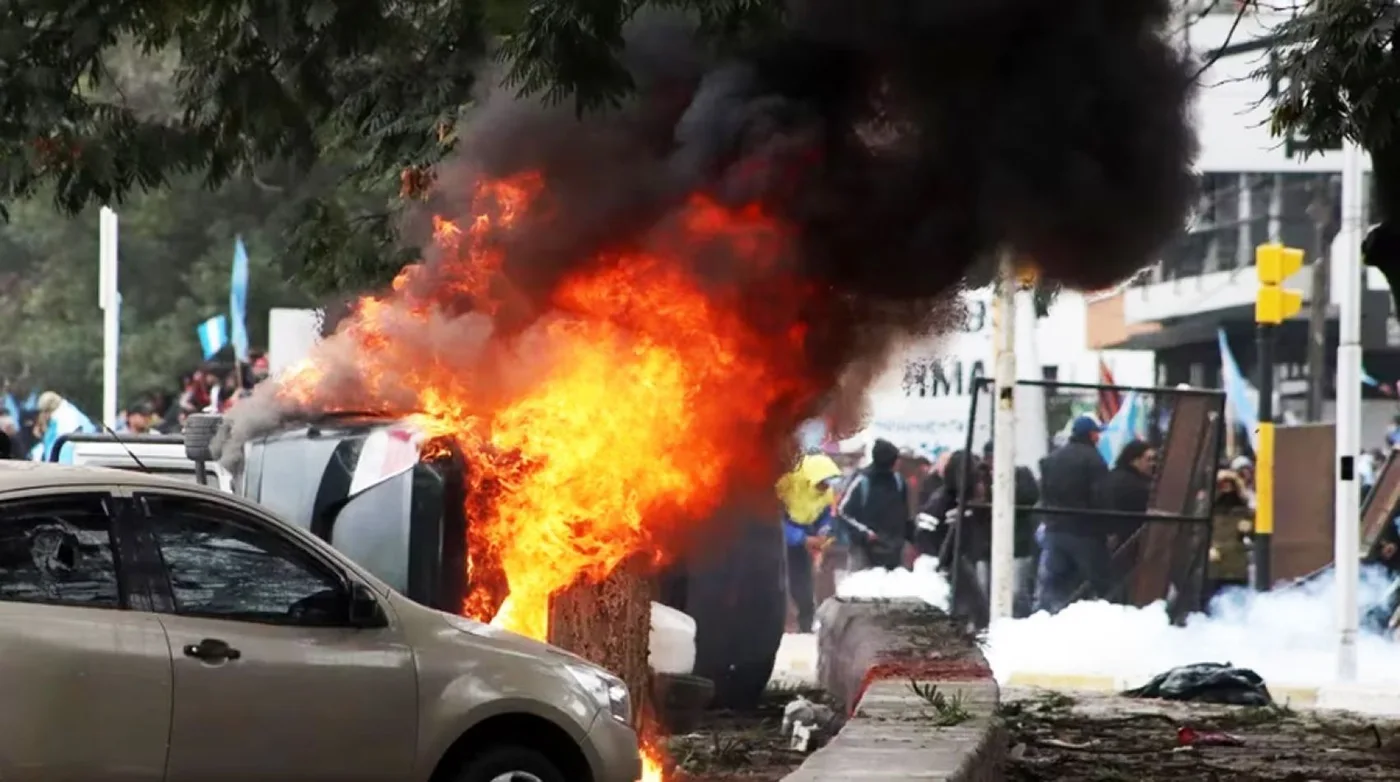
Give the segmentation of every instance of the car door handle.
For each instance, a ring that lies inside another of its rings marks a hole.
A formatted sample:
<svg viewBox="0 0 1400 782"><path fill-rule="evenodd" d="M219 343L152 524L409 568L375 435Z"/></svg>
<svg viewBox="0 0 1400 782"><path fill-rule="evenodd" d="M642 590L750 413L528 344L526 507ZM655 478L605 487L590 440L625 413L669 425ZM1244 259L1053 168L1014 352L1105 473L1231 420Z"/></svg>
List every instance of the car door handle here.
<svg viewBox="0 0 1400 782"><path fill-rule="evenodd" d="M203 639L199 644L187 644L183 649L184 656L195 658L208 662L218 662L228 660L238 660L241 656L241 652L237 649L231 647L224 641L217 639Z"/></svg>

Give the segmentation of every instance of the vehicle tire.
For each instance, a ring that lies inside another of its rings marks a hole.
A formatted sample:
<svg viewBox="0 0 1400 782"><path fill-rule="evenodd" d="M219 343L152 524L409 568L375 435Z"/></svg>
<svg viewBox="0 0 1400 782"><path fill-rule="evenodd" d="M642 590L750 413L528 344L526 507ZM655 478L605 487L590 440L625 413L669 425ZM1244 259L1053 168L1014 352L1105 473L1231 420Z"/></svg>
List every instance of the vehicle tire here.
<svg viewBox="0 0 1400 782"><path fill-rule="evenodd" d="M186 456L193 461L199 461L210 462L215 460L211 450L211 445L222 423L222 416L213 414L191 414L187 419L183 433Z"/></svg>
<svg viewBox="0 0 1400 782"><path fill-rule="evenodd" d="M713 708L744 710L756 707L771 678L786 621L785 547L781 525L760 517L745 520L734 527L734 541L716 562L694 563L688 568L684 610L697 621L695 676L712 680L714 688ZM744 632L733 632L736 626L744 626Z"/></svg>
<svg viewBox="0 0 1400 782"><path fill-rule="evenodd" d="M453 778L453 782L569 782L561 771L543 752L523 746L507 745L485 750L466 759L458 773Z"/></svg>

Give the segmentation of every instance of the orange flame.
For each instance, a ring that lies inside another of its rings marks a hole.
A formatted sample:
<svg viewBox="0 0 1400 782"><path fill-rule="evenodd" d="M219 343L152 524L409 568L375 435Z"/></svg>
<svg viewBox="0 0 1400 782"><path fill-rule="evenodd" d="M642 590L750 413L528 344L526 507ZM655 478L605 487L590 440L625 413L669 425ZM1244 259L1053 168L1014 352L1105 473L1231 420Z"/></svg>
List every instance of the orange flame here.
<svg viewBox="0 0 1400 782"><path fill-rule="evenodd" d="M766 480L765 427L775 409L810 395L801 380L804 330L784 325L767 330L756 327L738 288L714 281L741 273L767 281L763 308L777 324L795 323L804 292L784 279L776 263L788 243L785 230L755 207L730 209L697 196L675 219L649 237L644 249L604 255L558 286L548 304L553 314L522 334L437 343L431 333L499 310L505 258L492 238L509 228L544 188L537 174L478 184L469 220L434 219L436 265L406 267L387 296L363 298L353 316L305 363L279 380L279 394L299 404L404 414L431 440L455 442L467 460L470 590L463 598L462 613L537 639L548 640L550 598L578 582L598 582L638 554L657 567L669 559L687 527L704 522L735 482ZM664 750L645 729L646 781L663 779ZM455 318L442 307L448 296L470 296L475 314ZM529 380L506 382L494 376L523 373ZM336 349L354 356L334 367ZM344 390L348 372L354 392Z"/></svg>

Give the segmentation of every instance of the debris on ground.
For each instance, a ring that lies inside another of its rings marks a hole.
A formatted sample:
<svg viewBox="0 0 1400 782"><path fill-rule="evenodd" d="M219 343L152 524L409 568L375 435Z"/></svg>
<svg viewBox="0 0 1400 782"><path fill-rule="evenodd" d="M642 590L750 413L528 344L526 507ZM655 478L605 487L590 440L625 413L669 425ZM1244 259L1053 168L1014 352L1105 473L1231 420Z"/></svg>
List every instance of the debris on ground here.
<svg viewBox="0 0 1400 782"><path fill-rule="evenodd" d="M1400 722L1336 712L1295 711L1286 705L1248 706L1128 698L1112 695L1058 693L1014 688L1004 692L1000 714L1005 723L1009 740L1005 778L1010 782L1203 782L1280 782L1396 780L1400 765Z"/></svg>
<svg viewBox="0 0 1400 782"><path fill-rule="evenodd" d="M710 711L703 713L696 731L668 738L668 747L676 772L667 779L676 782L776 782L791 773L837 729L836 718L829 698L824 692L813 690L789 690L768 692L755 710L744 711ZM806 750L792 748L793 736L806 733L809 746ZM822 715L830 715L830 720L822 723ZM807 726L803 731L795 730L800 725Z"/></svg>
<svg viewBox="0 0 1400 782"><path fill-rule="evenodd" d="M1176 667L1154 677L1143 686L1123 693L1126 697L1153 698L1180 701L1190 701L1260 707L1271 705L1273 700L1262 678L1252 670L1216 663L1200 663Z"/></svg>
<svg viewBox="0 0 1400 782"><path fill-rule="evenodd" d="M798 695L784 707L780 735L788 739L790 748L805 754L815 751L833 734L837 722L835 712L830 706L813 701L802 695Z"/></svg>

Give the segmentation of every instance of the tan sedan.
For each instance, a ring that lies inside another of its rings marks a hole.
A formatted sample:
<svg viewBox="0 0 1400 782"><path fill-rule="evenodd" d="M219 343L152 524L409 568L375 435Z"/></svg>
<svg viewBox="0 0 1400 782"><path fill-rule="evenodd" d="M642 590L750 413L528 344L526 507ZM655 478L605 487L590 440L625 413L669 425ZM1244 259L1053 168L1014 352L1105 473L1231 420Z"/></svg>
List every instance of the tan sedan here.
<svg viewBox="0 0 1400 782"><path fill-rule="evenodd" d="M561 650L418 605L397 594L323 542L233 495L140 473L0 461L0 781L19 782L635 782L641 772L627 689L612 674Z"/></svg>

